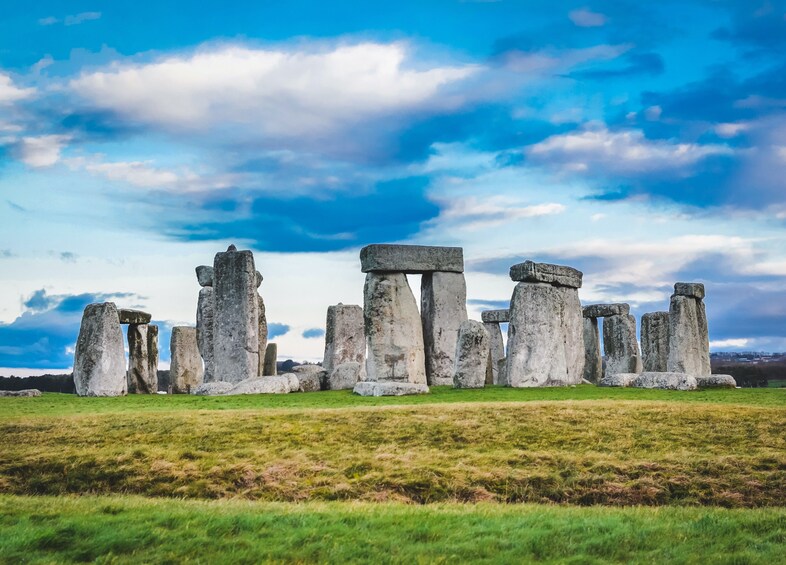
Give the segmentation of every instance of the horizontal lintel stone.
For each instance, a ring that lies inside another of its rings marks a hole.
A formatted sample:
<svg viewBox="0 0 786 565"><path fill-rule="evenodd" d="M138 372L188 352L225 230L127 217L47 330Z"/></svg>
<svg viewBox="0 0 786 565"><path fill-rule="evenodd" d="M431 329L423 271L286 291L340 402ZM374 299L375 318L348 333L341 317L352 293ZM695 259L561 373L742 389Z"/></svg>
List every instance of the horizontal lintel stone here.
<svg viewBox="0 0 786 565"><path fill-rule="evenodd" d="M118 311L119 317L119 322L122 324L148 324L152 318L151 314L142 311L130 309L121 309Z"/></svg>
<svg viewBox="0 0 786 565"><path fill-rule="evenodd" d="M630 312L630 306L626 303L612 303L608 304L594 304L583 307L583 316L586 318L592 318L607 317L617 315L628 315Z"/></svg>
<svg viewBox="0 0 786 565"><path fill-rule="evenodd" d="M674 286L674 294L677 295L691 297L701 300L705 297L705 288L703 283L693 283L677 282Z"/></svg>
<svg viewBox="0 0 786 565"><path fill-rule="evenodd" d="M489 310L481 312L481 318L484 323L504 323L509 322L509 309L499 309L495 310Z"/></svg>
<svg viewBox="0 0 786 565"><path fill-rule="evenodd" d="M583 273L576 269L565 266L543 263L538 263L531 261L527 261L514 265L510 269L510 277L513 281L522 282L531 282L548 283L553 285L574 288L581 288Z"/></svg>
<svg viewBox="0 0 786 565"><path fill-rule="evenodd" d="M448 247L386 244L372 244L361 249L360 254L362 272L396 272L408 274L417 274L433 272L453 272L464 273L463 249L459 247Z"/></svg>

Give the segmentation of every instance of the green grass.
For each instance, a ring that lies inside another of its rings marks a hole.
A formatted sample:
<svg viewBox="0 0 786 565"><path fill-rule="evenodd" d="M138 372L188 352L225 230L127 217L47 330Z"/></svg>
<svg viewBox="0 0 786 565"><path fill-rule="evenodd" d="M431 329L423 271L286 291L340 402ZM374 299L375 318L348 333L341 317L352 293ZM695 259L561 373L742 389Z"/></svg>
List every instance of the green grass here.
<svg viewBox="0 0 786 565"><path fill-rule="evenodd" d="M240 409L321 408L415 405L464 402L522 402L584 400L622 400L663 401L681 403L715 403L786 407L786 390L757 389L705 390L689 392L619 388L603 388L590 385L581 385L576 387L534 388L518 389L497 386L474 390L458 390L451 387L432 387L429 395L394 397L360 397L348 391L325 391L317 393L278 395L243 395L227 397L200 397L189 395L134 395L112 398L81 398L74 395L49 393L37 398L0 398L0 419L42 415L46 416L109 413L132 413L189 410L236 410Z"/></svg>
<svg viewBox="0 0 786 565"><path fill-rule="evenodd" d="M290 504L231 501L212 502L150 500L134 497L39 498L0 496L0 563L63 563L92 561L100 563L225 563L292 562L437 563L441 562L644 563L786 564L786 509L730 510L711 508L587 508L529 505L505 506L484 504L419 506L395 504L324 503Z"/></svg>
<svg viewBox="0 0 786 565"><path fill-rule="evenodd" d="M362 399L345 392L215 398L138 396L112 399L84 399L52 395L0 404L0 493L23 495L116 494L213 499L235 497L257 500L295 502L329 500L433 502L552 502L585 505L704 505L734 507L786 506L786 394L776 390L734 390L688 393L657 391L624 391L579 387L575 389L455 391L437 388L432 395L399 399Z"/></svg>

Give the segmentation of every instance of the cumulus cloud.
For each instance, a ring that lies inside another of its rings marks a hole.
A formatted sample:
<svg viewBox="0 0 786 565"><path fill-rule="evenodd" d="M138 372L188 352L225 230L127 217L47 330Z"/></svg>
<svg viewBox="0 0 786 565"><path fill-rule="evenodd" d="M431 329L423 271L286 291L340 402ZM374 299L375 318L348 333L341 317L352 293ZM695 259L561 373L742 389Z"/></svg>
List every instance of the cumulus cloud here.
<svg viewBox="0 0 786 565"><path fill-rule="evenodd" d="M234 45L206 48L189 55L167 56L146 64L117 63L101 71L86 72L69 82L70 89L96 108L113 112L123 118L172 129L200 129L231 124L241 124L263 136L286 137L323 134L372 117L460 103L444 91L451 85L467 79L479 71L479 66L434 66L424 69L409 68L409 50L406 44L361 43L320 50L266 49Z"/></svg>
<svg viewBox="0 0 786 565"><path fill-rule="evenodd" d="M21 88L15 85L11 77L7 74L0 72L0 105L7 105L30 97L34 95L36 91L34 88Z"/></svg>
<svg viewBox="0 0 786 565"><path fill-rule="evenodd" d="M44 135L42 136L28 136L21 139L17 146L17 151L19 159L28 166L34 168L40 168L49 167L57 163L60 159L60 153L65 144L70 140L70 136L64 135Z"/></svg>
<svg viewBox="0 0 786 565"><path fill-rule="evenodd" d="M552 136L525 149L526 154L532 160L576 172L595 171L630 175L683 170L710 156L717 155L729 155L734 152L726 145L712 144L681 143L672 141L646 139L643 133L639 130L612 131L605 127L579 130L570 133Z"/></svg>
<svg viewBox="0 0 786 565"><path fill-rule="evenodd" d="M549 203L530 205L523 204L515 199L504 196L491 196L482 198L476 197L470 197L445 201L443 205L443 209L438 219L460 224L462 228L472 230L496 226L519 220L559 214L565 211L565 206L558 203Z"/></svg>
<svg viewBox="0 0 786 565"><path fill-rule="evenodd" d="M607 18L604 14L592 11L586 8L582 8L580 9L572 10L568 15L570 19L576 26L583 27L599 27L605 25Z"/></svg>

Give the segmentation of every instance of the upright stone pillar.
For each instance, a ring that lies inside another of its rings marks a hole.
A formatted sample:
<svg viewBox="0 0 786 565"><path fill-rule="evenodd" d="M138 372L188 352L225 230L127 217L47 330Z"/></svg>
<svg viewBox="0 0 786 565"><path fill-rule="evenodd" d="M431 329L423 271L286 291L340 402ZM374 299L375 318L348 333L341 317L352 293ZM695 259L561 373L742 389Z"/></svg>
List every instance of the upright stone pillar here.
<svg viewBox="0 0 786 565"><path fill-rule="evenodd" d="M177 326L172 328L170 347L171 360L170 369L170 384L173 393L190 393L203 383L203 367L198 348L196 328L183 326Z"/></svg>
<svg viewBox="0 0 786 565"><path fill-rule="evenodd" d="M510 275L513 281L519 281L515 288L511 302L508 336L508 354L506 364L507 379L512 387L561 386L580 384L583 373L585 356L584 348L582 311L578 296L582 281L582 272L568 267L528 261L511 267Z"/></svg>
<svg viewBox="0 0 786 565"><path fill-rule="evenodd" d="M128 394L152 394L157 392L158 379L157 375L158 353L157 345L158 327L145 324L128 324L127 333L129 353L129 360L127 376Z"/></svg>
<svg viewBox="0 0 786 565"><path fill-rule="evenodd" d="M323 368L326 373L328 381L332 381L331 375L339 365L346 363L358 363L361 369L359 377L361 381L365 376L366 346L363 309L357 305L349 305L340 304L327 307L325 345L323 363Z"/></svg>
<svg viewBox="0 0 786 565"><path fill-rule="evenodd" d="M75 348L73 376L76 392L79 396L117 396L126 395L127 389L126 366L122 331L120 326L118 310L113 302L89 304L84 310L79 334Z"/></svg>
<svg viewBox="0 0 786 565"><path fill-rule="evenodd" d="M200 289L197 308L196 323L197 338L198 350L204 362L204 382L214 382L216 378L214 370L214 332L215 298L214 290L211 286L207 286Z"/></svg>
<svg viewBox="0 0 786 565"><path fill-rule="evenodd" d="M258 373L260 376L264 375L264 358L268 343L268 327L266 317L265 304L262 296L258 293L258 304L259 320L258 324L259 356L260 363Z"/></svg>
<svg viewBox="0 0 786 565"><path fill-rule="evenodd" d="M481 313L481 318L489 335L490 341L490 367L492 382L496 385L507 385L504 376L504 371L500 373L500 361L505 360L505 352L503 338L500 323L505 323L509 322L509 309L500 309L498 310L489 310Z"/></svg>
<svg viewBox="0 0 786 565"><path fill-rule="evenodd" d="M262 376L277 376L277 344L272 342L267 344L264 356L264 360Z"/></svg>
<svg viewBox="0 0 786 565"><path fill-rule="evenodd" d="M606 359L605 375L642 373L642 365L637 340L635 317L629 314L619 314L603 318L603 329L604 351Z"/></svg>
<svg viewBox="0 0 786 565"><path fill-rule="evenodd" d="M584 317L583 322L583 334L585 353L585 360L583 378L592 383L599 383L603 376L603 369L598 322L598 318L594 317Z"/></svg>
<svg viewBox="0 0 786 565"><path fill-rule="evenodd" d="M252 251L237 251L233 244L226 252L217 253L214 260L214 293L215 297L214 328L214 370L217 380L235 383L257 376L259 368L259 306L256 283L257 278Z"/></svg>
<svg viewBox="0 0 786 565"><path fill-rule="evenodd" d="M463 273L443 272L430 272L422 274L421 285L421 316L422 320L427 382L429 386L445 385L452 386L454 382L454 372L456 345L461 324L468 319L466 307L466 285Z"/></svg>
<svg viewBox="0 0 786 565"><path fill-rule="evenodd" d="M455 355L455 365L452 385L456 388L484 388L490 351L488 333L482 323L472 320L467 320L461 324L458 336Z"/></svg>
<svg viewBox="0 0 786 565"><path fill-rule="evenodd" d="M669 312L654 312L642 315L640 332L642 353L643 371L648 372L668 372L669 324Z"/></svg>
<svg viewBox="0 0 786 565"><path fill-rule="evenodd" d="M711 374L709 351L709 340L705 307L703 301L705 294L704 285L700 283L676 283L674 293L671 298L669 314L669 335L668 372L684 373L695 376L707 376Z"/></svg>

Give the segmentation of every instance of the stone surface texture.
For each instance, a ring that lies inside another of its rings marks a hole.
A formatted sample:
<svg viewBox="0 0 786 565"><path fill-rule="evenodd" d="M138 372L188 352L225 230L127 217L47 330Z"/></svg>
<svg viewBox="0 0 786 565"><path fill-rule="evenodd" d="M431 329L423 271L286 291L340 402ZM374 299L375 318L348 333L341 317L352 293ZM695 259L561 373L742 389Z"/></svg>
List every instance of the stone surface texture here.
<svg viewBox="0 0 786 565"><path fill-rule="evenodd" d="M366 344L363 310L362 306L338 304L329 306L327 310L326 322L325 345L323 361L323 367L328 375L339 365L350 362L357 362L362 368L362 376L365 376Z"/></svg>
<svg viewBox="0 0 786 565"><path fill-rule="evenodd" d="M502 379L499 370L499 361L505 359L505 354L504 343L501 329L499 323L493 322L484 322L484 326L489 335L490 358L489 369L491 373L491 382L495 385L501 385L505 384Z"/></svg>
<svg viewBox="0 0 786 565"><path fill-rule="evenodd" d="M421 279L421 313L427 382L428 386L453 385L456 345L461 325L467 320L466 297L466 285L463 273L436 272L424 274Z"/></svg>
<svg viewBox="0 0 786 565"><path fill-rule="evenodd" d="M505 323L509 322L510 316L510 309L498 309L496 310L489 310L481 312L481 318L482 322L487 323Z"/></svg>
<svg viewBox="0 0 786 565"><path fill-rule="evenodd" d="M421 319L415 299L409 285L405 273L367 273L364 291L364 317L368 356L366 363L366 381L406 382L426 385L425 360Z"/></svg>
<svg viewBox="0 0 786 565"><path fill-rule="evenodd" d="M516 285L511 302L510 321L508 331L508 352L506 364L506 379L510 387L566 386L580 383L583 375L585 357L583 335L583 321L582 312L576 288L539 283L522 282Z"/></svg>
<svg viewBox="0 0 786 565"><path fill-rule="evenodd" d="M118 312L119 322L122 324L148 324L152 318L151 314L142 311L130 309L120 309Z"/></svg>
<svg viewBox="0 0 786 565"><path fill-rule="evenodd" d="M653 312L643 314L641 318L641 326L640 330L643 370L649 372L665 372L668 368L669 330L669 312Z"/></svg>
<svg viewBox="0 0 786 565"><path fill-rule="evenodd" d="M323 371L318 372L296 373L298 384L297 392L316 392L321 390L323 380L322 375Z"/></svg>
<svg viewBox="0 0 786 565"><path fill-rule="evenodd" d="M359 362L347 362L335 366L326 379L325 388L328 390L340 390L353 389L356 384L362 380L361 378L365 368Z"/></svg>
<svg viewBox="0 0 786 565"><path fill-rule="evenodd" d="M279 376L271 376L253 377L245 380L238 383L226 394L230 395L251 394L286 394L290 392L292 387L292 383L288 375L281 375Z"/></svg>
<svg viewBox="0 0 786 565"><path fill-rule="evenodd" d="M75 348L73 375L76 393L80 396L119 396L127 393L126 365L123 335L120 324L118 310L113 302L89 304L84 310L79 334Z"/></svg>
<svg viewBox="0 0 786 565"><path fill-rule="evenodd" d="M259 306L256 285L257 278L252 251L227 250L216 254L214 261L214 292L215 296L214 325L214 370L216 380L236 383L257 375L259 368L259 342L258 333L259 327L258 312Z"/></svg>
<svg viewBox="0 0 786 565"><path fill-rule="evenodd" d="M257 293L258 307L258 348L259 356L258 375L264 375L265 354L267 349L268 339L268 326L266 316L266 310L264 301L261 295Z"/></svg>
<svg viewBox="0 0 786 565"><path fill-rule="evenodd" d="M195 269L198 282L201 287L212 287L214 280L214 268L210 266L203 265L197 267Z"/></svg>
<svg viewBox="0 0 786 565"><path fill-rule="evenodd" d="M680 295L672 295L669 313L669 336L667 369L671 372L688 374L698 376L706 376L711 374L709 351L709 341L705 308L702 301L688 296Z"/></svg>
<svg viewBox="0 0 786 565"><path fill-rule="evenodd" d="M459 247L447 247L408 245L374 244L361 248L360 255L362 272L392 272L410 274L419 274L438 271L464 273L463 250Z"/></svg>
<svg viewBox="0 0 786 565"><path fill-rule="evenodd" d="M628 387L639 375L639 373L617 373L615 374L610 374L604 375L598 383L598 386L609 387Z"/></svg>
<svg viewBox="0 0 786 565"><path fill-rule="evenodd" d="M0 397L38 397L42 396L41 390L36 389L25 389L21 390L15 391L0 390Z"/></svg>
<svg viewBox="0 0 786 565"><path fill-rule="evenodd" d="M203 396L215 396L227 394L236 386L232 383L219 381L217 382L209 382L199 385L194 389L192 390L192 394Z"/></svg>
<svg viewBox="0 0 786 565"><path fill-rule="evenodd" d="M583 378L592 383L599 383L603 376L603 363L600 345L600 339L598 321L597 317L587 317L585 316L583 320L583 336L585 355Z"/></svg>
<svg viewBox="0 0 786 565"><path fill-rule="evenodd" d="M364 381L356 384L353 390L354 393L363 396L398 396L422 394L426 394L430 392L426 384L421 384L402 382L378 382Z"/></svg>
<svg viewBox="0 0 786 565"><path fill-rule="evenodd" d="M705 297L705 288L703 283L693 283L677 282L674 286L674 294L677 295L691 297L702 301Z"/></svg>
<svg viewBox="0 0 786 565"><path fill-rule="evenodd" d="M261 376L273 376L277 375L277 344L272 342L267 344L264 356L263 372Z"/></svg>
<svg viewBox="0 0 786 565"><path fill-rule="evenodd" d="M737 384L733 376L722 374L713 374L706 376L697 376L696 379L699 388L736 388Z"/></svg>
<svg viewBox="0 0 786 565"><path fill-rule="evenodd" d="M629 315L615 315L603 318L603 344L606 363L605 374L628 373L642 373L642 365L636 333L636 321L634 316Z"/></svg>
<svg viewBox="0 0 786 565"><path fill-rule="evenodd" d="M593 318L604 317L618 315L628 315L630 312L630 306L626 303L611 303L609 304L594 304L583 307L583 316Z"/></svg>
<svg viewBox="0 0 786 565"><path fill-rule="evenodd" d="M174 326L172 330L170 345L171 362L170 367L170 385L173 393L185 394L190 393L203 383L203 366L197 344L196 328L184 326Z"/></svg>
<svg viewBox="0 0 786 565"><path fill-rule="evenodd" d="M474 320L465 320L460 327L455 352L455 366L453 376L453 387L458 388L483 388L485 384L490 351L490 338L482 323Z"/></svg>
<svg viewBox="0 0 786 565"><path fill-rule="evenodd" d="M216 381L214 362L214 328L215 298L214 289L209 286L200 289L197 306L196 319L197 342L199 351L204 363L204 382L212 382Z"/></svg>
<svg viewBox="0 0 786 565"><path fill-rule="evenodd" d="M510 269L510 276L513 281L539 283L546 283L558 286L573 288L581 288L583 274L576 269L565 266L543 263L537 263L530 261L514 265Z"/></svg>
<svg viewBox="0 0 786 565"><path fill-rule="evenodd" d="M666 372L645 372L638 375L631 381L629 386L637 388L648 388L672 390L682 390L684 391L697 389L697 379L693 376L682 373Z"/></svg>
<svg viewBox="0 0 786 565"><path fill-rule="evenodd" d="M155 394L158 389L157 367L158 363L158 327L145 324L128 324L127 335L129 355L127 377L127 390L129 394Z"/></svg>

